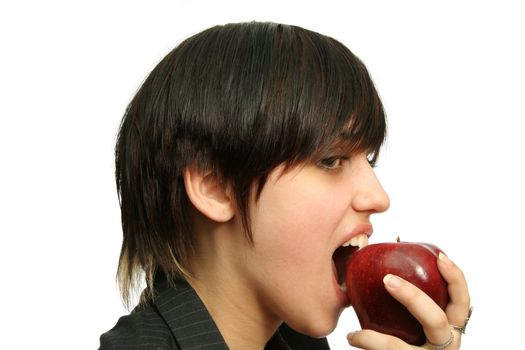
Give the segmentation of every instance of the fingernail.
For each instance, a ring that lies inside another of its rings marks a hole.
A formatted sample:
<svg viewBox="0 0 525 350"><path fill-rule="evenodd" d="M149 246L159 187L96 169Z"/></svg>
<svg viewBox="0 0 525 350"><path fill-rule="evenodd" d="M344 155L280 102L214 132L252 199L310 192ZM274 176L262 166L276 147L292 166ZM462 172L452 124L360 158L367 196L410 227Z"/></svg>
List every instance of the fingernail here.
<svg viewBox="0 0 525 350"><path fill-rule="evenodd" d="M347 334L347 339L350 345L351 343L352 345L352 342L354 335L358 332L352 332Z"/></svg>
<svg viewBox="0 0 525 350"><path fill-rule="evenodd" d="M444 263L448 265L452 265L452 261L444 254L445 253L439 252L438 258Z"/></svg>
<svg viewBox="0 0 525 350"><path fill-rule="evenodd" d="M400 287L402 282L401 282L400 278L396 276L391 274L386 274L388 275L385 275L383 280L386 285L392 288L396 288Z"/></svg>

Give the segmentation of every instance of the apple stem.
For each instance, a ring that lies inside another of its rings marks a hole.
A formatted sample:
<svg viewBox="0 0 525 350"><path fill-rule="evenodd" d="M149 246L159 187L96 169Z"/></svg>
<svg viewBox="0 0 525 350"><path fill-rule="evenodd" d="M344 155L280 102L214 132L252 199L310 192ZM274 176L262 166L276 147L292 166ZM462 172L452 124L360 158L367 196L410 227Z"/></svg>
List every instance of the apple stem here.
<svg viewBox="0 0 525 350"><path fill-rule="evenodd" d="M396 241L398 244L400 242L400 238L401 237L397 236Z"/></svg>

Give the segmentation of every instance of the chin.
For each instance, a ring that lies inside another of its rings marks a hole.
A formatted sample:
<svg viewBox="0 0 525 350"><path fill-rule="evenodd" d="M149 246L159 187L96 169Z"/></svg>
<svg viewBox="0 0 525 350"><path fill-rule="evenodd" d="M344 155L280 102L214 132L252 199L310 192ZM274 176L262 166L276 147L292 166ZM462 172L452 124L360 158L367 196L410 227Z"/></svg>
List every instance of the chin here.
<svg viewBox="0 0 525 350"><path fill-rule="evenodd" d="M334 331L337 325L338 318L332 319L327 318L325 319L318 318L318 319L309 320L306 322L300 324L296 324L291 322L287 324L296 331L314 338L320 338L325 337Z"/></svg>

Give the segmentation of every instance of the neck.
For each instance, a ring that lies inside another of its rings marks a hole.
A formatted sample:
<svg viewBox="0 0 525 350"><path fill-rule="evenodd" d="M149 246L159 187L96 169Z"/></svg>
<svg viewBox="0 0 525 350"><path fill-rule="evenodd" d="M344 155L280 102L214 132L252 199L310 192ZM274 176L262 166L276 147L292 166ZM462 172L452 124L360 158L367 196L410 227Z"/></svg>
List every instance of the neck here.
<svg viewBox="0 0 525 350"><path fill-rule="evenodd" d="M263 349L268 341L276 331L281 322L275 315L271 315L258 299L256 291L250 285L248 280L243 273L242 269L245 264L242 253L235 244L229 245L227 236L232 234L215 230L212 232L208 231L205 236L205 240L198 243L197 253L192 261L192 268L193 277L188 278L188 282L195 290L205 305L230 349ZM245 240L243 234L237 234L240 239ZM251 249L246 242L246 249Z"/></svg>

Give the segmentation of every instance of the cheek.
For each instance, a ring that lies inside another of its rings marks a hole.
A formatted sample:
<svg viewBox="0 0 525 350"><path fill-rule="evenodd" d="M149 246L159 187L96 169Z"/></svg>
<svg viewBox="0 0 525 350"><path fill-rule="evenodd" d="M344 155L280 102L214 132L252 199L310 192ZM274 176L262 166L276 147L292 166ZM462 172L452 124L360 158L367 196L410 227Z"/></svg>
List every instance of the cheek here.
<svg viewBox="0 0 525 350"><path fill-rule="evenodd" d="M281 244L288 245L292 243L305 249L310 245L315 245L329 238L333 234L347 209L348 203L335 188L307 182L298 182L294 183L286 183L282 186L277 186L266 192L262 193L258 207L257 219L260 229L277 240Z"/></svg>

